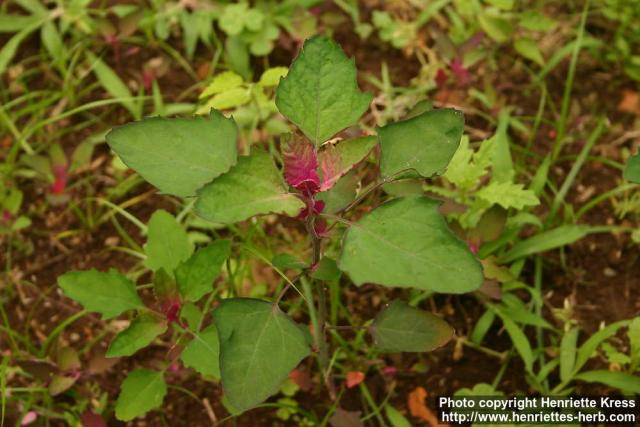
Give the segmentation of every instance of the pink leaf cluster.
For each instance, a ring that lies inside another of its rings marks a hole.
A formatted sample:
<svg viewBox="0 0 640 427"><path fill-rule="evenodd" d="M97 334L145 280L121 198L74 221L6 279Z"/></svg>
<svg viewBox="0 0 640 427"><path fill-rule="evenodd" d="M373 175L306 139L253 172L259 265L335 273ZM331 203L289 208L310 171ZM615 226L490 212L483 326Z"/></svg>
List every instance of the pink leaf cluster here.
<svg viewBox="0 0 640 427"><path fill-rule="evenodd" d="M312 196L318 192L326 191L333 187L339 178L343 176L345 171L341 170L341 160L337 151L331 146L324 149L322 153L318 154L313 144L307 141L297 141L289 140L283 144L282 152L284 164L284 172L286 181L289 185L303 193L307 197Z"/></svg>
<svg viewBox="0 0 640 427"><path fill-rule="evenodd" d="M325 207L325 201L315 199L316 194L331 189L336 183L350 168L343 167L340 154L333 146L329 146L319 153L313 144L305 140L290 139L282 143L282 154L284 166L284 176L287 184L299 191L299 195L306 205L296 217L301 220L305 221L322 213ZM319 238L327 237L330 232L324 219L316 219L313 226L316 234Z"/></svg>
<svg viewBox="0 0 640 427"><path fill-rule="evenodd" d="M325 206L325 202L321 200L311 200L306 207L301 210L297 217L298 219L302 220L306 220L310 216L314 216L319 214L323 211Z"/></svg>
<svg viewBox="0 0 640 427"><path fill-rule="evenodd" d="M61 194L65 192L67 181L67 170L66 165L56 165L53 169L55 179L53 185L52 183L51 189L52 193L57 194Z"/></svg>
<svg viewBox="0 0 640 427"><path fill-rule="evenodd" d="M282 151L284 166L284 173L286 182L292 187L302 192L306 197L310 197L319 191L320 187L320 179L317 172L318 164L317 154L313 145L307 141L295 141L292 139L283 144Z"/></svg>

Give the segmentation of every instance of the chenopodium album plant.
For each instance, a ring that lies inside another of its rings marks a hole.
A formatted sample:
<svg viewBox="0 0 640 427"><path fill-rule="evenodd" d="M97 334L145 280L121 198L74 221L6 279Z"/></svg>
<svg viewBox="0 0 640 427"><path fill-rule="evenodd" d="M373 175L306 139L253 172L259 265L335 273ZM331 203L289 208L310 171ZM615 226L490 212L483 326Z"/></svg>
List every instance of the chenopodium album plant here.
<svg viewBox="0 0 640 427"><path fill-rule="evenodd" d="M308 233L311 249L310 261L273 301L236 297L220 299L212 286L233 246L229 240L219 240L194 252L187 239L174 238L184 232L167 212L157 211L150 220L146 265L155 272L154 287L158 303L153 307L144 305L133 282L120 273L91 271L65 273L58 281L66 295L107 319L132 311L138 312L128 327L115 337L108 350L108 357L130 356L172 327L184 346L181 361L206 376L221 380L227 408L234 414L250 409L277 392L289 373L304 359L314 353L330 393L333 389L327 339L326 295L319 271L329 265L346 273L357 287L366 283L447 293L463 293L477 289L483 281L482 266L466 245L451 232L438 210L440 202L423 196L399 197L386 201L354 221L353 210L371 191L397 179L429 178L443 173L459 145L463 131L463 114L453 109L432 110L378 129L378 135L329 142L337 133L356 124L369 105L373 96L358 89L355 64L328 38L318 36L308 40L277 88L276 103L279 111L302 131L282 138L280 146L284 179L271 153L253 146L249 155L238 157L236 145L237 129L233 120L212 109L207 117L164 119L150 118L114 129L107 136L107 142L123 161L162 192L195 201L196 214L217 224L234 224L262 214L279 214L300 219ZM383 308L370 328L374 344L381 352L428 352L448 342L454 330L440 318L398 300ZM116 406L116 417L126 421L161 405L166 389L163 370L136 369L124 380ZM288 289L296 289L296 280L304 280L314 291L306 298L313 334L282 311L280 304ZM345 175L374 151L379 145L379 176L355 197L355 189L345 191ZM341 237L341 251L337 262L323 255L329 239ZM214 305L210 318L207 312Z"/></svg>

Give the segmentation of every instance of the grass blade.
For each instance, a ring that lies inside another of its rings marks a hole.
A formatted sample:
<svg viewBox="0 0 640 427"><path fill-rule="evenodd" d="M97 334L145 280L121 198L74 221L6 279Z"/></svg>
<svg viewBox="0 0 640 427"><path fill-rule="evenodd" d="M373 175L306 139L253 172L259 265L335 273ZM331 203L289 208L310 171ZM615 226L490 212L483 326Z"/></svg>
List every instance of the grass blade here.
<svg viewBox="0 0 640 427"><path fill-rule="evenodd" d="M562 338L560 346L560 378L562 382L567 382L571 379L576 359L576 350L578 334L578 328L574 327L565 332Z"/></svg>
<svg viewBox="0 0 640 427"><path fill-rule="evenodd" d="M604 384L610 387L637 394L640 393L640 377L635 376L624 372L603 370L592 370L575 375L575 379L590 382L594 382Z"/></svg>
<svg viewBox="0 0 640 427"><path fill-rule="evenodd" d="M621 327L628 325L628 321L624 320L624 321L615 322L600 330L587 339L578 350L577 353L574 368L574 373L577 373L586 363L596 350L601 343L610 337L616 334Z"/></svg>
<svg viewBox="0 0 640 427"><path fill-rule="evenodd" d="M112 68L88 50L87 57L91 63L93 71L102 87L113 97L116 98L121 99L120 103L132 114L134 118L137 118L137 109L135 103L132 99L132 95L129 89L123 81L117 75Z"/></svg>
<svg viewBox="0 0 640 427"><path fill-rule="evenodd" d="M573 184L579 172L586 160L589 153L604 131L605 129L605 119L600 119L596 127L589 137L587 142L582 149L574 163L570 171L559 190L556 194L552 204L548 221L553 220L560 206L563 202L569 190Z"/></svg>
<svg viewBox="0 0 640 427"><path fill-rule="evenodd" d="M586 23L589 7L589 1L586 1L583 10L576 40L573 51L563 94L560 116L557 128L557 135L551 158L555 161L560 153L564 144L564 140L565 136L571 98L571 94L577 66L578 55L582 47Z"/></svg>
<svg viewBox="0 0 640 427"><path fill-rule="evenodd" d="M591 232L595 232L591 227L584 225L565 225L541 233L523 241L516 243L507 253L500 257L500 263L507 263L523 257L553 249L568 245L586 236Z"/></svg>
<svg viewBox="0 0 640 427"><path fill-rule="evenodd" d="M19 46L26 37L34 31L35 31L40 24L40 21L39 21L23 29L19 32L14 35L4 46L0 51L0 75L2 75L6 70L9 64L15 55Z"/></svg>

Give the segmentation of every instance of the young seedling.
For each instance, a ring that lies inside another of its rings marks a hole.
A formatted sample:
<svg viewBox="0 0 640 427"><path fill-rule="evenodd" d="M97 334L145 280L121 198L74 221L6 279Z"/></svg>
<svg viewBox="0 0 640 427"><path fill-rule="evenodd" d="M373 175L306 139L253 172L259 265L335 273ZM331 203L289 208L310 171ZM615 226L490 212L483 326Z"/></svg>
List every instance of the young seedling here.
<svg viewBox="0 0 640 427"><path fill-rule="evenodd" d="M354 214L354 207L364 205L368 194L385 184L404 178L427 179L443 173L459 145L463 130L462 112L446 109L428 111L378 129L378 135L328 142L343 130L357 124L372 100L371 94L361 92L356 81L356 67L338 46L323 36L309 39L276 90L277 110L300 130L282 138L280 146L283 174L270 153L256 146L247 157L236 155L237 130L234 120L213 109L208 116L193 118L149 118L114 129L107 136L107 142L125 163L162 192L194 201L197 215L217 224L234 224L259 215L276 214L297 218L304 224L311 246L310 260L273 301L236 297L222 299L212 286L232 248L231 241L221 240L195 252L174 217L163 211L155 212L149 224L146 265L155 273L154 286L160 309L153 309L142 303L134 283L118 272L69 272L58 279L65 294L108 319L129 311L139 312L129 327L115 337L107 356L130 356L172 326L187 344L181 356L183 363L206 376L221 379L227 408L234 414L249 410L276 393L290 372L304 359L315 352L329 391L334 389L330 371L329 346L325 333L327 326L327 298L323 283L333 270L345 272L357 287L366 283L447 293L462 293L476 290L483 281L482 267L467 246L449 230L435 200L422 196L392 198L377 206L365 206L366 215ZM394 301L381 311L369 329L380 352L425 352L441 346L453 336L453 329L440 318L400 301ZM116 417L127 421L161 405L166 389L163 370L136 369L125 379L116 407ZM279 308L281 303L299 281L310 285L305 295L313 325L313 337ZM356 180L349 174L355 165L370 157L379 163L379 176L355 196ZM330 239L341 239L341 252L336 262L324 254ZM204 327L211 302L214 306L211 323Z"/></svg>

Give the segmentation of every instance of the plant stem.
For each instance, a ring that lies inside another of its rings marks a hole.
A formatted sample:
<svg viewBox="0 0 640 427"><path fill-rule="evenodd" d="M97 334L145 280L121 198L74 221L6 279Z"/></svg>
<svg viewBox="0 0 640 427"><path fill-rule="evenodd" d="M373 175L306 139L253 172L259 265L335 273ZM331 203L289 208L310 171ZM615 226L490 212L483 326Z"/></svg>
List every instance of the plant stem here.
<svg viewBox="0 0 640 427"><path fill-rule="evenodd" d="M314 326L314 338L315 344L318 350L318 360L325 384L333 401L336 397L336 392L329 370L329 358L328 345L326 337L327 307L326 295L324 287L321 282L314 280L315 288L318 299L318 303L316 313L316 323ZM320 239L315 230L315 217L310 215L306 223L307 230L311 239L312 253L312 269L320 261L321 251L321 244ZM313 306L313 299L310 299L309 306Z"/></svg>
<svg viewBox="0 0 640 427"><path fill-rule="evenodd" d="M336 392L330 372L329 367L329 358L328 345L326 337L326 294L323 286L319 281L315 281L316 291L318 295L318 329L316 337L316 341L318 346L319 356L319 363L323 374L324 380L329 392L331 399L334 400L336 396Z"/></svg>
<svg viewBox="0 0 640 427"><path fill-rule="evenodd" d="M306 227L309 234L311 240L312 252L312 261L311 265L314 266L320 261L320 254L321 250L320 239L316 232L314 227L315 223L315 216L310 215L306 223ZM312 207L308 208L312 210Z"/></svg>
<svg viewBox="0 0 640 427"><path fill-rule="evenodd" d="M507 351L501 352L496 351L491 349L475 343L464 338L458 338L458 340L462 342L462 344L491 356L498 358L500 361L504 361L507 356Z"/></svg>

